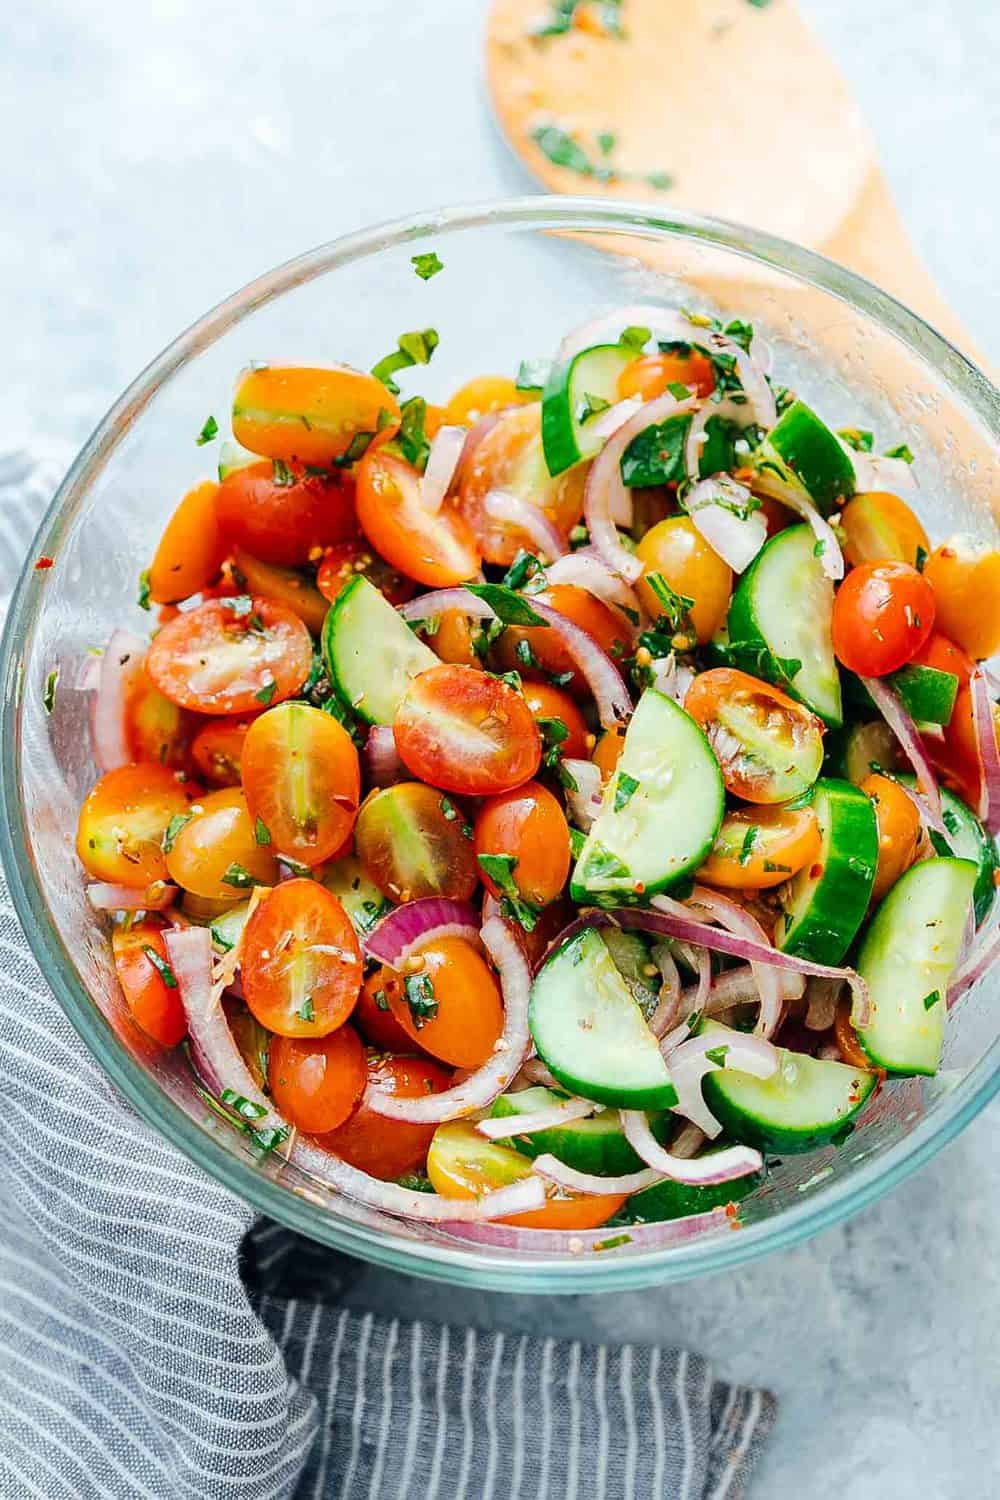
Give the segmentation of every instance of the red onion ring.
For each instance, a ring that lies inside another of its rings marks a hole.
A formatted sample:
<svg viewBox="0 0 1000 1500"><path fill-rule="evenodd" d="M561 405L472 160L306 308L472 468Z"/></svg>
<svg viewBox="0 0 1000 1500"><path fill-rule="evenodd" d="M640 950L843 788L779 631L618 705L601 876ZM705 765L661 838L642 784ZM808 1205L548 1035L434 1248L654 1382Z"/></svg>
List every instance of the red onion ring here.
<svg viewBox="0 0 1000 1500"><path fill-rule="evenodd" d="M496 1118L492 1117L479 1121L475 1128L481 1134L491 1140L504 1139L559 1127L567 1123L588 1118L594 1114L598 1107L594 1102L581 1099L565 1099L557 1104L532 1112Z"/></svg>
<svg viewBox="0 0 1000 1500"><path fill-rule="evenodd" d="M751 482L753 491L777 500L798 515L809 524L818 542L822 544L821 559L822 569L826 577L835 582L844 578L845 564L840 545L832 528L813 503L805 491L785 482L767 470L754 470Z"/></svg>
<svg viewBox="0 0 1000 1500"><path fill-rule="evenodd" d="M563 556L567 550L567 543L564 534L541 507L507 490L498 488L488 491L483 503L486 514L492 519L524 533L530 541L533 548L544 561L553 562Z"/></svg>
<svg viewBox="0 0 1000 1500"><path fill-rule="evenodd" d="M943 820L940 795L936 778L913 720L895 691L884 678L860 677L862 682L897 740L916 775L918 786L926 802L926 819L932 828L947 840L949 835Z"/></svg>
<svg viewBox="0 0 1000 1500"><path fill-rule="evenodd" d="M733 339L719 331L708 329L689 334L687 341L715 352L725 354L734 359L741 384L750 409L750 419L767 431L778 421L775 399L763 372L752 355Z"/></svg>
<svg viewBox="0 0 1000 1500"><path fill-rule="evenodd" d="M724 1066L762 1078L770 1077L777 1071L779 1060L777 1049L762 1038L735 1032L722 1043L715 1034L698 1036L685 1041L671 1051L669 1064L671 1077L678 1094L678 1102L670 1108L672 1112L689 1120L700 1128L708 1138L714 1139L721 1133L722 1125L715 1117L704 1100L701 1087L703 1076L721 1066L706 1055L717 1047L726 1046Z"/></svg>
<svg viewBox="0 0 1000 1500"><path fill-rule="evenodd" d="M564 555L547 570L546 581L551 584L567 584L582 588L605 603L630 612L641 619L644 612L636 592L615 573L597 556L582 550ZM638 626L633 619L630 623L634 631Z"/></svg>
<svg viewBox="0 0 1000 1500"><path fill-rule="evenodd" d="M665 946L657 961L661 974L662 982L658 1004L648 1022L649 1029L658 1039L662 1039L671 1023L675 1020L681 1001L682 990L678 968L673 956Z"/></svg>
<svg viewBox="0 0 1000 1500"><path fill-rule="evenodd" d="M721 474L698 482L687 495L684 504L693 524L715 553L737 574L745 571L767 541L767 522L760 509L747 511L741 517L731 507L749 505L753 499L750 490L727 475Z"/></svg>
<svg viewBox="0 0 1000 1500"><path fill-rule="evenodd" d="M586 680L594 698L602 724L609 725L623 721L631 715L632 703L626 685L614 664L588 634L535 596L526 601L559 639ZM428 593L401 606L399 612L404 619L416 619L457 609L471 618L494 619L496 614L488 604L463 588L449 588Z"/></svg>
<svg viewBox="0 0 1000 1500"><path fill-rule="evenodd" d="M668 1246L699 1237L714 1227L720 1229L739 1229L739 1220L722 1206L699 1214L653 1223L584 1231L549 1230L492 1223L480 1223L442 1226L444 1231L455 1238L500 1249L543 1254L611 1254L628 1246L653 1249Z"/></svg>
<svg viewBox="0 0 1000 1500"><path fill-rule="evenodd" d="M981 775L980 801L978 810L980 818L991 835L1000 834L1000 751L988 681L982 670L977 668L970 677L970 687L976 745Z"/></svg>
<svg viewBox="0 0 1000 1500"><path fill-rule="evenodd" d="M767 934L757 919L731 899L702 886L694 886L689 903L700 907L719 924L731 932L762 945L770 945ZM775 970L766 965L751 962L751 968L759 990L761 1007L755 1031L766 1039L772 1036L781 1020L783 1006L779 976Z"/></svg>
<svg viewBox="0 0 1000 1500"><path fill-rule="evenodd" d="M432 513L440 510L454 479L465 448L467 433L462 426L441 426L431 442L424 474L420 486L420 501L424 509Z"/></svg>
<svg viewBox="0 0 1000 1500"><path fill-rule="evenodd" d="M683 1159L674 1156L659 1144L651 1131L647 1117L642 1111L620 1111L623 1129L627 1140L640 1157L652 1168L668 1179L682 1183L706 1185L727 1182L760 1170L764 1162L759 1152L741 1144L700 1157Z"/></svg>
<svg viewBox="0 0 1000 1500"><path fill-rule="evenodd" d="M642 406L642 396L634 395L619 401L587 422L587 431L589 436L604 439L609 437Z"/></svg>
<svg viewBox="0 0 1000 1500"><path fill-rule="evenodd" d="M106 773L132 761L132 754L128 739L126 711L129 696L142 671L146 647L138 637L124 630L116 630L109 640L100 661L100 671L97 690L91 705L91 729L94 759L99 769Z"/></svg>
<svg viewBox="0 0 1000 1500"><path fill-rule="evenodd" d="M706 1140L704 1133L690 1121L685 1121L670 1143L671 1154L683 1160L697 1155Z"/></svg>
<svg viewBox="0 0 1000 1500"><path fill-rule="evenodd" d="M469 903L438 897L428 897L412 901L394 909L375 923L362 942L366 955L397 970L421 945L439 937L454 936L479 944L480 924L476 911Z"/></svg>
<svg viewBox="0 0 1000 1500"><path fill-rule="evenodd" d="M392 726L373 725L369 730L363 752L363 757L367 779L374 787L383 788L408 779L409 774L397 752Z"/></svg>
<svg viewBox="0 0 1000 1500"><path fill-rule="evenodd" d="M588 832L601 809L602 803L602 788L600 768L593 762L570 758L563 761L563 766L576 784L576 790L567 787L565 791L566 800L572 820L582 831Z"/></svg>
<svg viewBox="0 0 1000 1500"><path fill-rule="evenodd" d="M628 327L649 327L651 336L661 337L665 342L687 343L691 340L693 325L679 309L647 304L630 304L612 310L580 325L563 337L556 354L556 363L568 362L579 352L605 342L618 343L621 333Z"/></svg>
<svg viewBox="0 0 1000 1500"><path fill-rule="evenodd" d="M548 1181L569 1191L591 1196L631 1194L655 1185L664 1179L662 1174L649 1168L615 1176L606 1176L580 1171L569 1166L551 1154L541 1154L534 1159L533 1166L536 1173Z"/></svg>
<svg viewBox="0 0 1000 1500"><path fill-rule="evenodd" d="M843 981L817 978L812 978L806 987L807 999L807 1008L804 1019L805 1026L808 1030L822 1032L830 1029L834 1023L839 996Z"/></svg>
<svg viewBox="0 0 1000 1500"><path fill-rule="evenodd" d="M148 887L138 888L101 882L90 883L86 888L86 894L93 908L100 911L163 911L171 906L177 896L177 887L165 881L157 881Z"/></svg>
<svg viewBox="0 0 1000 1500"><path fill-rule="evenodd" d="M760 998L757 982L749 965L744 965L725 971L712 979L709 966L709 983L699 1005L699 987L691 986L682 991L680 1010L684 1015L696 1010L705 1016L718 1015L743 1004L759 1004ZM804 976L785 970L778 970L782 1002L801 998L805 988ZM699 949L695 952L708 956L704 949Z"/></svg>

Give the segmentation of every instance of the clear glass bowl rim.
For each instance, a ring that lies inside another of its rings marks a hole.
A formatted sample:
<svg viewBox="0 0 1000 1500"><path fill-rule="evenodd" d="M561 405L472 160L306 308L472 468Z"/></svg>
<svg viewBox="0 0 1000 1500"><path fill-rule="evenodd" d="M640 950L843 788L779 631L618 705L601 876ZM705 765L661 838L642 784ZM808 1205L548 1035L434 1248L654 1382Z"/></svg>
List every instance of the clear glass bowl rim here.
<svg viewBox="0 0 1000 1500"><path fill-rule="evenodd" d="M883 290L825 257L761 231L716 219L599 199L536 195L407 215L327 242L258 277L204 315L157 356L111 407L69 468L38 529L11 602L0 655L3 701L0 725L0 851L14 905L32 950L68 1018L102 1068L143 1119L200 1167L253 1208L318 1241L402 1272L489 1289L544 1293L622 1290L720 1271L799 1242L864 1207L900 1182L952 1139L1000 1090L1000 1037L946 1098L903 1139L828 1188L764 1222L712 1239L636 1253L626 1258L499 1255L488 1248L419 1242L390 1243L381 1231L346 1222L258 1173L249 1159L232 1154L170 1099L116 1039L87 992L45 902L28 846L20 786L21 743L17 725L20 666L45 597L44 576L33 572L33 557L58 554L60 540L93 480L153 395L192 359L255 309L339 266L402 245L478 228L620 232L685 238L740 255L831 294L896 337L926 362L993 437L1000 442L1000 394L990 380L934 329Z"/></svg>

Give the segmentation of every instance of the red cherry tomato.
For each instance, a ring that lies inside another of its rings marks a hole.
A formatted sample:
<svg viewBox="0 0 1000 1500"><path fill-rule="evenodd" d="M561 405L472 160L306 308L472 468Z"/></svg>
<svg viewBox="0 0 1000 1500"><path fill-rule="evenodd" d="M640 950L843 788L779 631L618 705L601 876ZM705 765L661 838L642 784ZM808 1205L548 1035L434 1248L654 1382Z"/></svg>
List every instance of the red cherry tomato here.
<svg viewBox="0 0 1000 1500"><path fill-rule="evenodd" d="M688 354L666 352L641 356L623 370L618 379L618 396L622 400L639 394L645 403L666 393L671 384L684 384L702 398L711 394L715 385L713 369L707 356L692 349Z"/></svg>
<svg viewBox="0 0 1000 1500"><path fill-rule="evenodd" d="M832 626L834 650L840 661L850 670L864 676L883 676L910 662L921 651L933 629L936 610L934 592L924 576L908 563L897 561L864 564L852 569L841 584L835 596Z"/></svg>
<svg viewBox="0 0 1000 1500"><path fill-rule="evenodd" d="M352 739L340 723L320 709L301 702L283 703L259 716L248 729L241 757L243 784L251 814L263 822L275 849L312 868L335 854L352 831L360 795L360 771L358 755Z"/></svg>
<svg viewBox="0 0 1000 1500"><path fill-rule="evenodd" d="M532 906L543 907L558 897L566 883L570 861L569 828L561 806L551 792L537 782L528 783L484 802L475 822L475 848L486 888L496 897L504 895L504 884L489 876L490 856L509 861L506 873L516 888L516 893Z"/></svg>
<svg viewBox="0 0 1000 1500"><path fill-rule="evenodd" d="M244 931L241 977L247 1004L262 1025L284 1037L321 1038L343 1025L354 1008L362 981L362 960L355 932L340 901L318 883L309 879L293 879L275 887L251 916Z"/></svg>
<svg viewBox="0 0 1000 1500"><path fill-rule="evenodd" d="M196 734L191 745L191 759L198 773L207 784L219 787L237 787L241 781L241 761L243 745L252 720L244 719L218 718L208 720Z"/></svg>
<svg viewBox="0 0 1000 1500"><path fill-rule="evenodd" d="M361 573L396 607L413 597L415 586L412 581L394 570L377 555L365 540L353 540L327 549L318 569L316 583L319 590L326 600L333 601L356 574Z"/></svg>
<svg viewBox="0 0 1000 1500"><path fill-rule="evenodd" d="M145 1033L165 1047L175 1046L186 1035L187 1023L176 980L171 969L162 935L163 922L150 917L127 928L117 928L112 935L112 948L117 975L132 1016Z"/></svg>
<svg viewBox="0 0 1000 1500"><path fill-rule="evenodd" d="M231 544L238 545L263 561L289 567L304 564L314 549L356 537L358 530L353 501L353 485L340 476L309 475L299 466L266 461L230 472L219 487L216 506L221 531Z"/></svg>
<svg viewBox="0 0 1000 1500"><path fill-rule="evenodd" d="M373 445L358 466L356 503L359 523L369 542L391 566L408 577L431 587L448 587L473 578L480 571L480 552L468 524L449 501L436 512L429 511L421 502L421 477L411 465Z"/></svg>
<svg viewBox="0 0 1000 1500"><path fill-rule="evenodd" d="M799 796L815 783L823 761L823 725L815 715L775 687L741 671L729 668L713 668L696 676L687 692L683 707L702 728L718 760L727 791L754 804L778 804Z"/></svg>
<svg viewBox="0 0 1000 1500"><path fill-rule="evenodd" d="M370 794L361 807L355 829L355 848L367 876L387 898L398 903L434 895L468 901L480 881L472 840L472 828L464 812L438 790L418 782L402 782Z"/></svg>
<svg viewBox="0 0 1000 1500"><path fill-rule="evenodd" d="M934 668L941 671L954 674L958 679L960 688L966 686L975 667L974 661L964 650L943 634L935 629L914 659L914 663Z"/></svg>
<svg viewBox="0 0 1000 1500"><path fill-rule="evenodd" d="M383 1180L393 1180L423 1167L436 1126L387 1120L376 1113L362 1100L349 1119L321 1142L340 1157L361 1170ZM367 1062L367 1078L369 1085L396 1097L414 1098L440 1092L451 1086L451 1072L428 1059L406 1056L394 1057L370 1052Z"/></svg>
<svg viewBox="0 0 1000 1500"><path fill-rule="evenodd" d="M277 1108L295 1127L312 1134L328 1133L342 1125L359 1103L367 1082L365 1054L361 1041L351 1026L344 1026L328 1035L314 1038L276 1036L271 1039L268 1055L268 1082Z"/></svg>
<svg viewBox="0 0 1000 1500"><path fill-rule="evenodd" d="M393 727L398 754L413 774L430 784L458 794L481 795L504 791L524 783L537 771L541 757L541 741L537 725L523 697L507 683L469 667L445 664L420 673L412 682L397 711Z"/></svg>
<svg viewBox="0 0 1000 1500"><path fill-rule="evenodd" d="M303 684L312 665L313 647L307 626L291 611L266 599L238 596L232 600L211 600L179 615L160 630L148 652L145 670L161 692L179 706L214 715L251 713L292 696Z"/></svg>

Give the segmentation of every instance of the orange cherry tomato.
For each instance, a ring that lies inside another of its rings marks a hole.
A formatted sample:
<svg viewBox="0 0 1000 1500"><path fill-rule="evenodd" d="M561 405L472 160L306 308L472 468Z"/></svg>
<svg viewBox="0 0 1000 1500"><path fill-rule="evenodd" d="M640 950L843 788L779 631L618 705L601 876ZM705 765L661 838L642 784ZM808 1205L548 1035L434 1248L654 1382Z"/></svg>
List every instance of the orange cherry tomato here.
<svg viewBox="0 0 1000 1500"><path fill-rule="evenodd" d="M263 836L247 806L245 795L240 788L226 788L202 795L190 808L191 817L173 836L165 858L170 877L186 891L209 900L236 898L256 885L270 886L278 879L278 869L272 847L260 841Z"/></svg>
<svg viewBox="0 0 1000 1500"><path fill-rule="evenodd" d="M930 543L923 526L907 504L895 494L879 492L857 493L843 509L839 520L844 533L843 553L851 567L866 563L889 561L901 561L916 567L921 552L926 559L930 551Z"/></svg>
<svg viewBox="0 0 1000 1500"><path fill-rule="evenodd" d="M207 481L198 485L187 493L171 517L162 535L149 570L150 597L155 603L166 604L187 598L203 590L217 576L225 555L225 545L219 525L217 504L220 487L216 482Z"/></svg>
<svg viewBox="0 0 1000 1500"><path fill-rule="evenodd" d="M934 592L926 578L908 563L891 561L860 565L850 571L837 590L834 601L832 628L834 650L838 658L848 669L865 676L883 676L910 662L923 648L934 627L936 610Z"/></svg>
<svg viewBox="0 0 1000 1500"><path fill-rule="evenodd" d="M854 1027L850 1019L852 1003L849 997L844 997L838 1003L834 1024L834 1039L843 1060L847 1065L871 1071L872 1067L871 1062L861 1045Z"/></svg>
<svg viewBox="0 0 1000 1500"><path fill-rule="evenodd" d="M689 517L681 515L667 518L656 525L642 537L636 548L636 556L644 563L644 573L636 585L643 606L654 619L663 614L663 606L648 579L650 574L659 574L675 593L693 601L688 611L690 630L682 623L678 633L689 637L692 629L698 644L705 644L722 624L728 611L733 581L732 571L703 538Z"/></svg>
<svg viewBox="0 0 1000 1500"><path fill-rule="evenodd" d="M975 663L971 657L945 635L935 629L914 659L914 663L934 668L954 675L958 678L959 688L966 686L975 667Z"/></svg>
<svg viewBox="0 0 1000 1500"><path fill-rule="evenodd" d="M525 951L530 965L534 968L541 960L552 943L577 916L578 910L568 897L564 896L552 902L541 911L535 924L529 932L523 928L516 934Z"/></svg>
<svg viewBox="0 0 1000 1500"><path fill-rule="evenodd" d="M487 562L507 566L512 563L520 550L536 551L537 544L522 528L490 515L485 507L489 492L502 489L538 507L565 537L581 518L587 467L579 464L553 479L548 473L541 441L541 406L536 402L504 411L479 441L462 467L459 505L462 513L475 534Z"/></svg>
<svg viewBox="0 0 1000 1500"><path fill-rule="evenodd" d="M423 1168L427 1152L436 1127L386 1119L372 1111L363 1098L352 1116L322 1143L345 1161L379 1179L392 1180ZM367 1080L369 1085L396 1097L413 1098L441 1092L451 1086L451 1073L430 1060L408 1056L394 1057L376 1053L367 1057Z"/></svg>
<svg viewBox="0 0 1000 1500"><path fill-rule="evenodd" d="M541 738L533 716L522 696L504 681L469 667L441 664L414 677L397 710L393 728L398 755L414 776L455 794L486 795L519 786L537 772L541 758Z"/></svg>
<svg viewBox="0 0 1000 1500"><path fill-rule="evenodd" d="M208 720L196 734L191 745L191 758L194 766L201 777L208 784L219 787L239 787L241 780L241 761L243 744L252 720L221 718Z"/></svg>
<svg viewBox="0 0 1000 1500"><path fill-rule="evenodd" d="M474 646L473 622L461 610L449 610L442 613L438 620L437 628L433 633L425 632L427 642L443 662L476 667L480 665Z"/></svg>
<svg viewBox="0 0 1000 1500"><path fill-rule="evenodd" d="M250 812L267 830L274 848L311 868L334 855L352 831L360 797L360 769L357 751L350 736L338 721L318 708L298 701L279 705L256 718L247 732L242 754L242 780Z"/></svg>
<svg viewBox="0 0 1000 1500"><path fill-rule="evenodd" d="M479 572L480 556L476 540L466 521L448 501L436 513L426 509L420 500L421 477L411 465L376 446L368 450L357 471L357 511L359 523L370 544L391 566L408 577L431 587L448 587L473 578Z"/></svg>
<svg viewBox="0 0 1000 1500"><path fill-rule="evenodd" d="M498 899L504 894L503 886L488 875L481 856L500 856L509 862L508 879L512 879L519 895L532 906L543 907L558 897L564 888L569 871L570 845L568 824L560 803L545 787L536 782L529 782L512 791L490 798L482 805L475 823L475 848L486 888Z"/></svg>
<svg viewBox="0 0 1000 1500"><path fill-rule="evenodd" d="M560 745L562 756L572 759L586 759L589 753L591 737L582 714L573 699L565 692L547 683L526 680L523 685L523 698L537 722L544 720L557 720L566 728L567 735Z"/></svg>
<svg viewBox="0 0 1000 1500"><path fill-rule="evenodd" d="M718 760L727 790L748 802L768 804L785 802L809 789L819 774L823 756L823 724L814 714L776 688L744 672L729 668L714 668L695 677L685 697L684 708L703 729Z"/></svg>
<svg viewBox="0 0 1000 1500"><path fill-rule="evenodd" d="M516 670L527 677L536 678L542 673L565 679L558 684L577 697L588 697L589 689L570 656L550 627L532 626L508 626L500 637L495 648L497 659L505 670ZM607 654L618 661L631 650L631 640L627 625L609 606L578 585L554 584L534 597L586 631ZM527 640L534 666L527 665L519 642Z"/></svg>
<svg viewBox="0 0 1000 1500"><path fill-rule="evenodd" d="M933 589L937 602L937 622L941 630L972 657L978 660L987 659L1000 651L1000 549L966 535L958 535L932 551L926 563L923 576Z"/></svg>
<svg viewBox="0 0 1000 1500"><path fill-rule="evenodd" d="M312 1134L326 1134L342 1126L359 1104L367 1082L365 1051L357 1033L348 1025L328 1034L312 1037L277 1035L270 1040L268 1055L268 1080L272 1096L279 1112L300 1130Z"/></svg>
<svg viewBox="0 0 1000 1500"><path fill-rule="evenodd" d="M321 633L328 608L328 601L314 584L301 572L264 561L236 546L233 556L233 565L243 581L247 592L254 596L263 597L297 615L314 636Z"/></svg>
<svg viewBox="0 0 1000 1500"><path fill-rule="evenodd" d="M373 552L369 544L362 540L345 542L327 549L319 566L316 582L317 588L327 601L333 601L356 574L361 573L396 607L413 597L415 587L411 580L398 573Z"/></svg>
<svg viewBox="0 0 1000 1500"><path fill-rule="evenodd" d="M981 770L977 748L970 688L966 685L959 688L950 720L943 739L928 736L923 738L924 749L943 783L974 810L978 805L981 786ZM995 723L1000 724L1000 719L995 711Z"/></svg>
<svg viewBox="0 0 1000 1500"><path fill-rule="evenodd" d="M689 354L675 353L662 353L643 355L624 368L618 379L618 397L624 399L638 395L645 402L655 399L667 392L671 384L687 385L697 395L704 397L710 395L716 385L711 363L705 355L693 349Z"/></svg>
<svg viewBox="0 0 1000 1500"><path fill-rule="evenodd" d="M414 971L404 973L382 968L383 992L394 1017L413 1042L432 1056L455 1067L473 1069L482 1066L490 1056L503 1028L503 1007L499 984L474 945L459 937L444 937L425 943L410 961Z"/></svg>
<svg viewBox="0 0 1000 1500"><path fill-rule="evenodd" d="M233 399L232 426L236 440L251 451L269 458L325 467L345 456L357 434L379 432L388 437L398 428L400 414L397 399L374 377L342 365L324 368L270 366L242 373Z"/></svg>
<svg viewBox="0 0 1000 1500"><path fill-rule="evenodd" d="M384 1053L411 1053L414 1045L411 1038L394 1017L385 994L380 970L376 969L368 977L362 986L352 1021L366 1042Z"/></svg>
<svg viewBox="0 0 1000 1500"><path fill-rule="evenodd" d="M534 399L530 394L520 390L508 376L484 375L469 380L454 393L444 409L444 423L450 425L472 426L484 416L509 408L528 404Z"/></svg>
<svg viewBox="0 0 1000 1500"><path fill-rule="evenodd" d="M601 769L602 785L616 769L624 748L625 728L620 726L613 726L604 731L597 743L590 758Z"/></svg>
<svg viewBox="0 0 1000 1500"><path fill-rule="evenodd" d="M313 649L308 629L293 612L266 599L239 595L233 600L211 600L177 616L160 630L147 653L146 671L158 689L179 706L214 715L251 713L292 696L306 679L312 665Z"/></svg>
<svg viewBox="0 0 1000 1500"><path fill-rule="evenodd" d="M459 1121L438 1126L428 1151L427 1172L435 1191L443 1197L466 1199L478 1197L486 1192L510 1185L531 1175L531 1161L512 1148L482 1137L469 1122ZM500 1222L526 1227L580 1230L599 1227L615 1214L624 1202L627 1195L574 1195L559 1189L559 1194L550 1197L543 1208L508 1217Z"/></svg>
<svg viewBox="0 0 1000 1500"><path fill-rule="evenodd" d="M729 889L761 890L777 886L814 861L820 854L821 838L815 812L809 807L791 809L778 805L739 809L727 814L708 858L699 870L699 878L707 883Z"/></svg>
<svg viewBox="0 0 1000 1500"><path fill-rule="evenodd" d="M282 1037L324 1037L344 1024L355 1007L362 981L362 959L355 931L340 901L321 885L311 879L293 879L276 886L254 911L244 930L241 977L247 1004L261 1024Z"/></svg>
<svg viewBox="0 0 1000 1500"><path fill-rule="evenodd" d="M880 902L900 877L914 862L921 836L921 821L915 805L898 783L887 777L873 772L860 783L860 788L874 803L878 832L878 858L876 875L871 897L872 904Z"/></svg>
<svg viewBox="0 0 1000 1500"><path fill-rule="evenodd" d="M140 671L128 693L125 716L129 750L132 760L156 763L178 771L188 766L192 726L190 716L162 694L151 681L145 671Z"/></svg>
<svg viewBox="0 0 1000 1500"><path fill-rule="evenodd" d="M117 927L112 935L112 948L116 972L131 1014L143 1031L163 1046L172 1047L182 1040L187 1031L186 1015L180 999L176 977L171 969L162 935L163 923L155 918L149 917L129 927Z"/></svg>
<svg viewBox="0 0 1000 1500"><path fill-rule="evenodd" d="M463 811L439 791L418 782L403 782L370 794L360 808L355 828L355 849L367 876L389 900L399 903L430 896L441 896L468 901L479 883L479 873L472 842L472 828Z"/></svg>
<svg viewBox="0 0 1000 1500"><path fill-rule="evenodd" d="M235 470L224 479L218 489L217 510L221 531L229 543L240 547L265 562L288 567L305 564L314 549L356 537L358 531L353 501L353 486L339 476L311 475L282 461L275 465L267 461Z"/></svg>
<svg viewBox="0 0 1000 1500"><path fill-rule="evenodd" d="M167 868L161 842L172 818L186 813L199 788L178 778L178 774L163 766L148 764L126 765L105 774L91 790L80 808L76 845L78 856L90 875L101 881L141 888L167 878Z"/></svg>

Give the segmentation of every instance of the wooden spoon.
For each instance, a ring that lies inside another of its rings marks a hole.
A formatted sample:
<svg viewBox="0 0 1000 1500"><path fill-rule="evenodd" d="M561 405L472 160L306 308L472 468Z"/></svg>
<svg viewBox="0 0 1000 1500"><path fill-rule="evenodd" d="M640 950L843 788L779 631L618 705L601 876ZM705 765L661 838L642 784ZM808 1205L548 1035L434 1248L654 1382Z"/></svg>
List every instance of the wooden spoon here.
<svg viewBox="0 0 1000 1500"><path fill-rule="evenodd" d="M942 298L908 238L875 157L869 132L834 63L808 29L792 0L774 0L762 7L747 0L589 0L577 5L570 28L560 35L538 36L538 27L568 5L562 0L523 0L494 0L487 30L487 79L498 121L515 153L550 190L647 201L750 224L819 251L871 279L910 306L983 367L971 339Z"/></svg>

